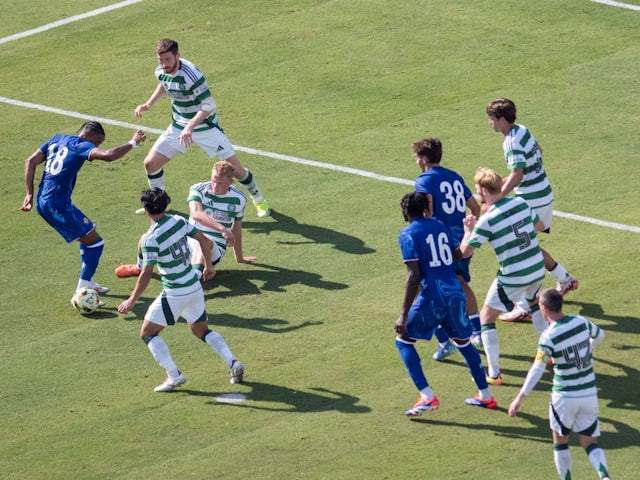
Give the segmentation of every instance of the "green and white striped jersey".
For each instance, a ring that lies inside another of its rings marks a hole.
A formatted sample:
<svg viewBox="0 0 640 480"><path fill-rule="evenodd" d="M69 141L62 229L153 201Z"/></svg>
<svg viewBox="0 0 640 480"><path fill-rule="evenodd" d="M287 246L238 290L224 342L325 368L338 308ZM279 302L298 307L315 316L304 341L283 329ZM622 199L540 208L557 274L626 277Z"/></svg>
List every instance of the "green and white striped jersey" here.
<svg viewBox="0 0 640 480"><path fill-rule="evenodd" d="M534 226L538 219L535 213L524 200L518 197L506 197L493 204L478 220L471 235L466 242L476 249L488 241L494 249L500 266L497 275L498 280L502 285L512 287L524 287L543 280L545 273L544 260L538 242Z"/></svg>
<svg viewBox="0 0 640 480"><path fill-rule="evenodd" d="M515 194L525 199L533 209L548 205L553 202L553 195L550 184L543 165L541 151L535 138L525 126L516 123L504 138L503 148L508 170L523 168L523 179L514 189Z"/></svg>
<svg viewBox="0 0 640 480"><path fill-rule="evenodd" d="M152 224L146 233L142 236L141 243L142 265L156 265L161 276L163 288L170 290L175 294L185 293L193 290L193 285L199 285L199 279L190 262L190 253L187 242L187 236L193 237L198 233L197 229L181 216L175 215L165 215L162 219ZM178 291L185 288L184 292Z"/></svg>
<svg viewBox="0 0 640 480"><path fill-rule="evenodd" d="M604 334L600 328L584 317L576 315L567 315L560 320L553 322L540 336L538 350L549 356L553 359L554 374L552 391L560 395L574 397L579 397L597 394L592 354L592 344L596 344L604 338Z"/></svg>
<svg viewBox="0 0 640 480"><path fill-rule="evenodd" d="M230 229L235 221L242 221L247 200L244 194L236 187L231 185L227 193L223 195L214 195L210 182L203 182L191 186L187 202L195 201L201 204L202 208L206 215L227 228ZM217 244L223 255L226 250L226 242L221 233L217 231L212 230L191 218L189 218L189 222L195 226Z"/></svg>
<svg viewBox="0 0 640 480"><path fill-rule="evenodd" d="M180 66L174 75L165 74L159 65L155 70L154 74L172 101L172 114L173 124L176 128L183 129L202 107L203 102L208 99L213 104L214 108L210 115L194 130L199 131L210 129L219 124L215 107L215 102L202 72L192 63L185 59L180 59Z"/></svg>

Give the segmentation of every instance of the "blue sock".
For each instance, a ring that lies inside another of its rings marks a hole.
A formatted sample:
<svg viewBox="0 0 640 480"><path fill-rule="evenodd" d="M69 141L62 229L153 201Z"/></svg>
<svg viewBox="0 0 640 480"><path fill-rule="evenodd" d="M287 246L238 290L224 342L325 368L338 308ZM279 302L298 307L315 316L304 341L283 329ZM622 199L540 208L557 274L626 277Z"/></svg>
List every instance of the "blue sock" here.
<svg viewBox="0 0 640 480"><path fill-rule="evenodd" d="M449 338L447 334L444 329L440 326L438 326L435 331L435 335L437 339L440 344L445 344L449 342Z"/></svg>
<svg viewBox="0 0 640 480"><path fill-rule="evenodd" d="M464 347L457 347L463 356L471 374L479 390L483 390L489 387L486 379L485 372L483 367L481 358L476 348L469 342Z"/></svg>
<svg viewBox="0 0 640 480"><path fill-rule="evenodd" d="M422 368L420 357L413 343L407 343L396 338L395 344L402 359L408 371L409 375L417 389L420 391L429 386Z"/></svg>
<svg viewBox="0 0 640 480"><path fill-rule="evenodd" d="M480 332L481 328L479 312L475 312L468 315L472 328L473 332Z"/></svg>
<svg viewBox="0 0 640 480"><path fill-rule="evenodd" d="M93 277L98 266L100 258L102 254L104 246L104 241L102 238L98 238L95 242L89 245L80 244L80 250L81 268L80 279L90 281Z"/></svg>

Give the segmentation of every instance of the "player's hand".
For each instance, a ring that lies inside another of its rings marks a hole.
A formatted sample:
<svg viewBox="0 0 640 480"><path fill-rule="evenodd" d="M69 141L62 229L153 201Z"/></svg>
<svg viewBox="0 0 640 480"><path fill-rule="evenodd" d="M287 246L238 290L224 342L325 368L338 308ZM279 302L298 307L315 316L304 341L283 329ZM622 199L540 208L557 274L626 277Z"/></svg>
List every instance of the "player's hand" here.
<svg viewBox="0 0 640 480"><path fill-rule="evenodd" d="M239 261L238 259L238 263L246 263L250 264L255 262L257 261L257 257L253 256L245 256L247 257L242 257Z"/></svg>
<svg viewBox="0 0 640 480"><path fill-rule="evenodd" d="M151 108L149 104L147 103L139 105L138 105L135 110L135 116L138 117L142 117L142 112L149 110Z"/></svg>
<svg viewBox="0 0 640 480"><path fill-rule="evenodd" d="M523 396L522 394L518 394L511 403L509 407L508 412L509 416L513 418L516 417L518 411L520 407L522 402Z"/></svg>
<svg viewBox="0 0 640 480"><path fill-rule="evenodd" d="M406 333L406 326L405 328L406 322L406 318L402 315L400 315L396 321L394 327L394 331L395 329L396 333L401 334Z"/></svg>
<svg viewBox="0 0 640 480"><path fill-rule="evenodd" d="M185 146L185 148L189 148L193 142L193 129L187 126L187 128L186 126L178 137L179 143Z"/></svg>
<svg viewBox="0 0 640 480"><path fill-rule="evenodd" d="M146 134L141 130L137 130L137 131L132 139L134 141L138 144L138 145L146 140Z"/></svg>
<svg viewBox="0 0 640 480"><path fill-rule="evenodd" d="M22 206L19 209L22 211L29 211L32 209L33 205L33 195L29 194L24 197Z"/></svg>
<svg viewBox="0 0 640 480"><path fill-rule="evenodd" d="M232 230L225 228L221 234L222 234L222 236L225 240L226 244L228 247L232 247L234 243L235 239L234 235L232 231Z"/></svg>
<svg viewBox="0 0 640 480"><path fill-rule="evenodd" d="M463 224L465 231L471 232L475 226L477 222L477 218L473 215L467 215L463 220Z"/></svg>
<svg viewBox="0 0 640 480"><path fill-rule="evenodd" d="M211 264L209 265L205 265L202 276L202 280L203 282L208 280L212 278L216 275L216 271L215 267Z"/></svg>
<svg viewBox="0 0 640 480"><path fill-rule="evenodd" d="M117 308L118 312L124 314L128 313L133 307L135 305L135 301L129 298L120 303L120 304Z"/></svg>

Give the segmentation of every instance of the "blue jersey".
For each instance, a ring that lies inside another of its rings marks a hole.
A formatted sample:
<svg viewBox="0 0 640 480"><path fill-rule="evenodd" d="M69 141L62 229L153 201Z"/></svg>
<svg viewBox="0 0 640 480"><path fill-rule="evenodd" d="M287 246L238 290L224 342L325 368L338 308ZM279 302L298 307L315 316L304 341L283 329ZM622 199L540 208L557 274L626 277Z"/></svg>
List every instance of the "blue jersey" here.
<svg viewBox="0 0 640 480"><path fill-rule="evenodd" d="M453 238L445 225L441 222L433 218L422 218L414 220L399 233L399 241L404 262L419 261L422 291L420 295L434 300L444 305L449 305L466 300L455 270L453 251L459 246L459 242Z"/></svg>
<svg viewBox="0 0 640 480"><path fill-rule="evenodd" d="M426 193L432 196L433 209L432 216L444 223L449 229L456 240L460 242L464 235L463 220L466 214L466 204L472 193L465 183L461 176L452 170L440 166L436 166L429 169L418 176L415 182L415 191L422 193Z"/></svg>
<svg viewBox="0 0 640 480"><path fill-rule="evenodd" d="M37 197L38 203L43 203L59 205L71 204L71 196L75 185L78 172L86 160L90 160L89 155L97 146L75 135L56 135L42 145L39 149L46 157L43 175L39 187Z"/></svg>

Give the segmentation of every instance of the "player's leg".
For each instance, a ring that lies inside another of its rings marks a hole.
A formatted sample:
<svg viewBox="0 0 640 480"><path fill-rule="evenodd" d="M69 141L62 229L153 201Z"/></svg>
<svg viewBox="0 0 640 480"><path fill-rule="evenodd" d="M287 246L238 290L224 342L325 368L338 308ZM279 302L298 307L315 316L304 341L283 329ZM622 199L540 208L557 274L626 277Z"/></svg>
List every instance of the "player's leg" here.
<svg viewBox="0 0 640 480"><path fill-rule="evenodd" d="M456 352L456 348L450 340L449 337L441 326L438 326L435 331L434 335L438 341L438 347L432 358L437 361L443 361L443 360Z"/></svg>
<svg viewBox="0 0 640 480"><path fill-rule="evenodd" d="M553 442L553 454L555 466L561 480L566 480L567 478L571 478L572 457L569 448L569 437L560 435L556 432L552 430Z"/></svg>
<svg viewBox="0 0 640 480"><path fill-rule="evenodd" d="M576 399L568 398L563 397L557 394L553 393L549 405L549 424L552 432L554 456L554 462L560 478L564 480L571 477L571 473L572 457L569 448L569 435L574 424L579 403L575 402Z"/></svg>
<svg viewBox="0 0 640 480"><path fill-rule="evenodd" d="M149 151L144 160L144 167L147 175L148 183L150 188L159 188L165 191L165 176L163 168L166 163L179 154L185 152L186 148L179 142L178 137L181 131L170 125L157 140Z"/></svg>
<svg viewBox="0 0 640 480"><path fill-rule="evenodd" d="M576 416L575 423L573 430L577 433L580 444L585 451L593 467L599 475L601 479L609 478L608 467L604 450L598 445L597 440L600 435L599 421L598 417L599 413L597 395L593 395L589 397L584 397L579 400L580 407Z"/></svg>
<svg viewBox="0 0 640 480"><path fill-rule="evenodd" d="M439 403L432 389L429 385L421 365L421 359L415 347L415 340L403 337L398 335L395 340L395 345L412 381L417 389L419 390L420 396L418 400L411 409L405 411L405 415L409 417L418 416L427 411L434 410L439 407Z"/></svg>
<svg viewBox="0 0 640 480"><path fill-rule="evenodd" d="M456 272L466 297L466 310L472 329L471 341L475 348L482 349L481 328L478 303L476 296L469 284L471 280L469 269L471 258L456 260Z"/></svg>
<svg viewBox="0 0 640 480"><path fill-rule="evenodd" d="M166 371L166 377L163 383L155 387L154 391L159 392L165 392L170 391L186 382L186 378L177 367L170 353L168 346L158 334L168 325L173 325L175 321L169 302L163 291L154 301L147 310L140 332L140 337L147 346L156 362Z"/></svg>
<svg viewBox="0 0 640 480"><path fill-rule="evenodd" d="M231 383L243 383L244 367L242 363L236 359L223 337L217 332L213 331L208 328L207 315L205 309L205 305L204 292L201 291L190 296L191 300L182 311L181 316L186 319L193 334L205 343L209 345L216 354L223 360L230 370L231 379Z"/></svg>
<svg viewBox="0 0 640 480"><path fill-rule="evenodd" d="M502 385L502 377L500 373L499 360L500 347L496 325L496 320L500 312L505 310L503 300L507 298L506 294L502 291L502 287L498 285L497 279L494 279L486 296L485 303L480 312L481 332L483 346L486 356L488 372L487 381L492 385Z"/></svg>

